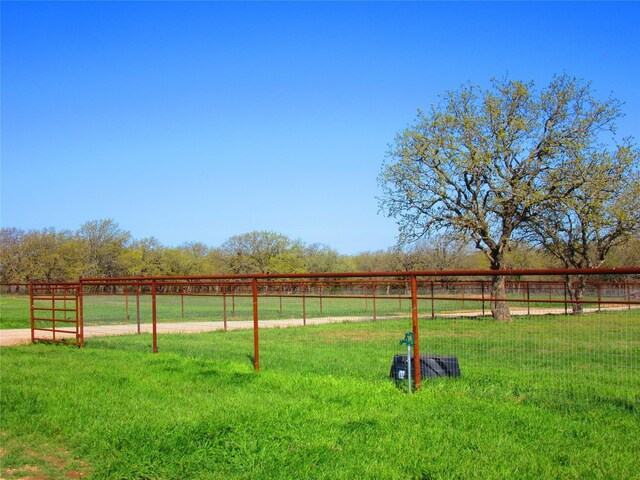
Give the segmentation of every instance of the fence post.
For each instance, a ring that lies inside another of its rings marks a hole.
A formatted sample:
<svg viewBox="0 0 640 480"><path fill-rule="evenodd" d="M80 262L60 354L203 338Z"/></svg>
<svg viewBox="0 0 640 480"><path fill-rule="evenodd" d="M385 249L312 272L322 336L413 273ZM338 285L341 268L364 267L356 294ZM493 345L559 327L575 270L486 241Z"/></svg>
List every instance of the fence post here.
<svg viewBox="0 0 640 480"><path fill-rule="evenodd" d="M83 285L82 280L79 280L78 285L76 297L76 318L78 323L79 333L79 337L80 347L84 349L84 323L83 300Z"/></svg>
<svg viewBox="0 0 640 480"><path fill-rule="evenodd" d="M56 299L56 293L57 289L56 286L51 286L51 309L52 319L51 317L52 323L52 337L55 342L56 339L56 302L55 297ZM67 292L63 288L64 295L65 297Z"/></svg>
<svg viewBox="0 0 640 480"><path fill-rule="evenodd" d="M434 320L435 318L435 314L434 295L434 283L432 279L431 283L430 288L431 286L431 319Z"/></svg>
<svg viewBox="0 0 640 480"><path fill-rule="evenodd" d="M141 325L140 304L140 295L141 287L139 279L136 283L136 307L137 329L137 333L140 334L141 332Z"/></svg>
<svg viewBox="0 0 640 480"><path fill-rule="evenodd" d="M416 391L420 389L421 381L420 359L419 336L418 308L417 293L417 280L415 275L411 275L411 291L412 313L412 322L414 341L414 362L415 384ZM407 362L411 361L408 357Z"/></svg>
<svg viewBox="0 0 640 480"><path fill-rule="evenodd" d="M255 276L252 280L253 311L254 340L254 367L256 371L259 371L259 334L258 311L258 288L257 279Z"/></svg>
<svg viewBox="0 0 640 480"><path fill-rule="evenodd" d="M31 336L31 342L34 343L35 341L35 330L34 309L34 296L33 283L31 280L29 283L30 305L30 314Z"/></svg>
<svg viewBox="0 0 640 480"><path fill-rule="evenodd" d="M157 316L156 293L156 281L154 278L151 285L152 305L152 326L153 348L153 352L154 354L158 352L157 345Z"/></svg>
<svg viewBox="0 0 640 480"><path fill-rule="evenodd" d="M372 293L373 313L373 320L376 321L377 319L376 299L376 285L374 282L372 285Z"/></svg>
<svg viewBox="0 0 640 480"><path fill-rule="evenodd" d="M485 314L485 284L483 279L481 282L481 287L482 305L482 315L484 318Z"/></svg>

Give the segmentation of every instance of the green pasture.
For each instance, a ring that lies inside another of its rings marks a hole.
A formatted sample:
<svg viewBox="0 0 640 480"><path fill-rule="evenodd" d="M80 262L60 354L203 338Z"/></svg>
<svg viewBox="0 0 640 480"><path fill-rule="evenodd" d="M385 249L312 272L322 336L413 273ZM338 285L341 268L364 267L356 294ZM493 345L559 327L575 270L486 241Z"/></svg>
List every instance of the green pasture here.
<svg viewBox="0 0 640 480"><path fill-rule="evenodd" d="M353 479L463 479L637 479L640 468L640 375L640 318L635 310L575 316L520 317L508 325L486 319L420 320L422 353L455 354L459 360L463 377L425 381L419 393L408 395L404 386L397 387L387 378L393 354L403 352L398 342L410 325L408 318L266 330L260 330L260 373L252 370L253 333L247 330L188 335L159 335L159 354L151 355L149 334L88 339L86 349L40 344L1 349L0 430L3 452L1 478L16 479L37 473L45 478L156 479Z"/></svg>
<svg viewBox="0 0 640 480"><path fill-rule="evenodd" d="M16 295L0 294L0 329L30 328L30 309L29 304L30 300L28 295Z"/></svg>

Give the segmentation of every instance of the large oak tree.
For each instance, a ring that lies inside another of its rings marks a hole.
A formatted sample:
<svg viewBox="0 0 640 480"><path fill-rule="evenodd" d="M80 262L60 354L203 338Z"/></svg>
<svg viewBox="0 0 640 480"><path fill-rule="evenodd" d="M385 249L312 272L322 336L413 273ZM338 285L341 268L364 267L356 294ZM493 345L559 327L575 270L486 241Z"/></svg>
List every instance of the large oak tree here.
<svg viewBox="0 0 640 480"><path fill-rule="evenodd" d="M427 114L419 111L415 123L397 135L385 161L379 179L383 192L380 202L381 209L397 219L400 230L399 243L411 242L423 237L444 232L467 237L486 255L493 271L505 268L505 258L515 234L525 225L537 221L542 211L559 200L572 195L585 179L554 174L575 159L577 153L599 142L601 132L610 130L621 113L619 101L610 98L603 101L596 99L590 84L566 75L559 75L539 91L532 82L493 79L489 89L466 84L457 90L446 92ZM505 276L494 275L492 311L498 320L511 320L505 297Z"/></svg>

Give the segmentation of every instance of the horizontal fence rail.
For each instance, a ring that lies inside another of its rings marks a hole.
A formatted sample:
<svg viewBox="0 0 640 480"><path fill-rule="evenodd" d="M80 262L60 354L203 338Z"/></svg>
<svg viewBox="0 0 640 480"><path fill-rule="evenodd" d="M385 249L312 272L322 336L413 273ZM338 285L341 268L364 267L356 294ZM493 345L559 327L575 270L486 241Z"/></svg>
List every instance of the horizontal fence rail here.
<svg viewBox="0 0 640 480"><path fill-rule="evenodd" d="M229 361L251 361L255 369L283 368L296 372L322 372L345 375L369 375L388 379L391 358L408 352L399 342L409 332L414 342L411 355L413 386L419 388L426 379L421 354L457 357L464 380L481 386L489 374L512 398L534 398L542 403L546 388L567 402L617 395L637 410L640 386L640 268L617 269L401 272L163 277L83 278L75 283L77 303L51 309L56 326L77 314L77 329L67 333L79 345L106 342L114 348L143 349L189 353L187 333L213 332L210 356ZM492 318L500 303L508 307L511 321L499 322ZM496 289L495 275L505 276L504 290ZM32 331L36 318L32 310ZM63 331L56 330L57 341Z"/></svg>

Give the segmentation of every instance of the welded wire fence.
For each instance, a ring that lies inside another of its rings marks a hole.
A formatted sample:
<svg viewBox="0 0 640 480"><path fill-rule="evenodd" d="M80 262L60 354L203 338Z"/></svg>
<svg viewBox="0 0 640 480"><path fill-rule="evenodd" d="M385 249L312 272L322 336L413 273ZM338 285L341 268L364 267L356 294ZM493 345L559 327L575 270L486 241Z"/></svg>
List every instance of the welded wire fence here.
<svg viewBox="0 0 640 480"><path fill-rule="evenodd" d="M433 389L455 384L464 395L498 397L518 403L529 402L562 406L604 401L621 408L640 410L640 269L585 271L580 293L576 295L576 271L530 271L510 272L503 292L496 291L492 272L380 272L372 274L282 275L238 277L99 279L83 279L78 283L83 336L89 346L98 345L131 350L201 355L229 362L251 362L256 369L285 370L292 375L311 374L336 375L388 382L392 357L407 351L399 342L409 331L416 337L415 353L457 358L462 374L458 379L415 378L415 382ZM511 321L497 321L493 314L500 302L507 304ZM414 356L414 374L420 367L419 356ZM615 282L602 276L615 273Z"/></svg>

